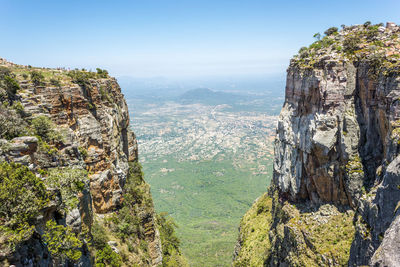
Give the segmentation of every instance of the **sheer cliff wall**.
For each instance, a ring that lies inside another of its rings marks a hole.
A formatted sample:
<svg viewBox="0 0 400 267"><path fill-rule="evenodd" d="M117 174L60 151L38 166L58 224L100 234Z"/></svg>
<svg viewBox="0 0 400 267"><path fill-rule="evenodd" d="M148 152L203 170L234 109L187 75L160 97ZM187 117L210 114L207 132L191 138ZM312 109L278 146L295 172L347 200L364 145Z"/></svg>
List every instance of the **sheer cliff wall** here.
<svg viewBox="0 0 400 267"><path fill-rule="evenodd" d="M400 245L400 238L395 234L398 230L398 206L400 199L399 139L400 113L399 103L400 89L400 52L399 27L391 23L385 27L366 23L365 25L345 27L340 31L334 29L308 48L302 48L297 56L293 58L287 71L286 97L278 122L275 144L275 155L273 181L268 194L254 204L261 212L252 219L242 220L237 248L234 257L234 265L241 266L258 258L268 266L344 266L359 266L363 265L394 266L400 264L400 258L397 252ZM244 232L258 216L266 216L270 223L262 228L267 240L263 254L253 255L249 248L254 238L249 239L250 233Z"/></svg>
<svg viewBox="0 0 400 267"><path fill-rule="evenodd" d="M160 265L162 260L161 243L149 186L144 182L138 161L138 151L135 136L129 127L129 114L125 100L117 81L101 69L97 73L83 70L75 70L36 68L14 64L1 59L0 64L1 71L0 96L2 103L0 118L0 129L2 134L0 156L2 162L16 163L26 167L44 182L48 190L56 192L48 205L37 219L28 223L37 229L32 235L22 238L17 246L7 245L7 238L2 239L1 244L3 248L0 258L18 266L49 266L56 263L90 266L97 262L96 250L112 248L108 253L128 265L153 266ZM46 223L51 220L71 230L78 236L86 236L81 238L80 258L78 260L62 256L60 260L55 260L51 249L47 247L42 234L47 232ZM95 237L91 233L94 224L102 229L101 234L105 239L110 240L109 244L101 244L95 250L91 246ZM129 224L129 229L121 230L124 224Z"/></svg>

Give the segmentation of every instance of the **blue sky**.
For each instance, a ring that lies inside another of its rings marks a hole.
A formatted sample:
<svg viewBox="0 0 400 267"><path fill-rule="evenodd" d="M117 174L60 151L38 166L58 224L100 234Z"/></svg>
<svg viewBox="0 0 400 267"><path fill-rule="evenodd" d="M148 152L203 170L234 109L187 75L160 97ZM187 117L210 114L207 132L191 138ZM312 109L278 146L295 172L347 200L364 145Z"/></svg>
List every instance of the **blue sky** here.
<svg viewBox="0 0 400 267"><path fill-rule="evenodd" d="M210 75L257 75L283 73L291 58L301 46L310 44L314 33L323 31L332 26L359 24L369 20L374 23L390 21L400 23L400 0L339 0L335 1L297 0L265 1L253 0L191 0L181 1L175 0L89 1L64 1L0 0L1 11L0 20L0 56L17 63L53 67L57 66L94 68L99 67L106 68L115 76L127 75L138 77L162 76L169 77L192 77Z"/></svg>

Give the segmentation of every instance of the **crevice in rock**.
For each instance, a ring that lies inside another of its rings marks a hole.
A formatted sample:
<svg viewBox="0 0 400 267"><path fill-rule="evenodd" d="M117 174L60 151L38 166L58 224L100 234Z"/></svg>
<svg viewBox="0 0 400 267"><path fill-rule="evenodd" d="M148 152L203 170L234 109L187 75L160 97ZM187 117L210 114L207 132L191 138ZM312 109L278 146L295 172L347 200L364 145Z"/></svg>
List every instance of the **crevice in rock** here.
<svg viewBox="0 0 400 267"><path fill-rule="evenodd" d="M125 128L121 130L121 136L123 148L123 151L127 158L129 159L129 144L128 140L127 129L125 129Z"/></svg>
<svg viewBox="0 0 400 267"><path fill-rule="evenodd" d="M380 129L378 119L376 116L378 106L373 106L369 98L369 94L368 89L370 88L369 84L370 82L367 69L361 68L362 72L357 68L356 81L356 87L354 99L356 118L359 125L360 135L358 150L364 170L364 187L368 192L375 182L377 168L380 166L384 157L382 137L380 135ZM376 85L372 86L376 92Z"/></svg>

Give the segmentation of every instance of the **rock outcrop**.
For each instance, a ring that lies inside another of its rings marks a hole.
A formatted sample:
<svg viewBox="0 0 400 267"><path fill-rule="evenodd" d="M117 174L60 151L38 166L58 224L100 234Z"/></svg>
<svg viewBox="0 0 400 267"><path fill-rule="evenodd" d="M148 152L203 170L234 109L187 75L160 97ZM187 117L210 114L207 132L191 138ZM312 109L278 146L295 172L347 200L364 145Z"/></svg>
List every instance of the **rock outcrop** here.
<svg viewBox="0 0 400 267"><path fill-rule="evenodd" d="M400 199L399 133L400 61L400 27L390 23L386 26L366 24L357 26L345 27L341 31L331 28L323 39L317 41L308 48L302 48L292 60L287 72L286 97L278 122L275 149L274 174L272 184L269 189L269 196L272 200L271 208L272 221L264 231L269 234L270 243L261 257L265 258L264 264L271 266L360 266L364 265L385 266L396 266L400 264L398 253L400 239L397 233L399 229L398 206ZM249 249L239 243L240 248L234 261L239 267L245 259L240 251Z"/></svg>
<svg viewBox="0 0 400 267"><path fill-rule="evenodd" d="M83 70L48 69L17 65L0 59L0 78L5 80L0 85L0 96L2 106L0 110L0 133L4 139L0 139L0 161L18 163L26 167L44 182L48 190L57 190L58 197L48 205L34 225L36 229L30 238L21 241L16 248L10 250L6 249L0 253L0 259L19 266L50 266L51 258L42 237L49 219L65 226L77 235L85 235L85 231L89 230L89 236L83 242L81 259L73 264L84 266L94 265L94 256L89 253L87 244L92 238L90 232L94 221L99 222L103 227L108 238L115 238L120 241L115 250L127 265L153 266L160 265L162 260L161 242L156 222L154 209L148 185L144 181L138 163L137 145L134 133L129 128L129 113L124 97L116 80L100 69L96 73ZM119 215L118 211L127 205L125 184L137 191L132 201L129 197L130 216L137 221L138 230L130 233L128 246L137 246L137 248L127 248L124 240L119 240L121 236L118 232ZM128 254L122 257L122 252ZM70 186L70 190L65 189Z"/></svg>

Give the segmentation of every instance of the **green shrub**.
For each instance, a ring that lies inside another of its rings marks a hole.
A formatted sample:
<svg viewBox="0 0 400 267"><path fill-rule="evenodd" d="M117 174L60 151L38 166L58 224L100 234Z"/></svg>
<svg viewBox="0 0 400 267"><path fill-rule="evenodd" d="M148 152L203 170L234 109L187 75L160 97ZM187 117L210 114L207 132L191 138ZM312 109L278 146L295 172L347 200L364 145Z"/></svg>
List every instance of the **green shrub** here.
<svg viewBox="0 0 400 267"><path fill-rule="evenodd" d="M26 117L27 115L24 109L24 107L20 101L15 101L12 106L12 109L14 109L20 117Z"/></svg>
<svg viewBox="0 0 400 267"><path fill-rule="evenodd" d="M41 73L37 71L32 71L30 74L32 83L36 86L39 86L44 84L44 75Z"/></svg>
<svg viewBox="0 0 400 267"><path fill-rule="evenodd" d="M58 189L60 190L63 203L67 206L64 208L70 209L70 210L78 206L79 203L78 194L84 190L89 181L86 170L74 168L66 167L68 168L53 168L48 170L47 176L44 182L48 187Z"/></svg>
<svg viewBox="0 0 400 267"><path fill-rule="evenodd" d="M136 162L130 162L129 166L128 174L124 188L124 200L121 207L118 212L113 214L110 219L110 228L112 232L129 246L134 246L134 243L137 238L143 239L145 236L145 230L143 227L143 223L138 215L138 204L146 205L148 207L152 207L151 201L147 187L143 180L143 175L140 164Z"/></svg>
<svg viewBox="0 0 400 267"><path fill-rule="evenodd" d="M343 48L346 53L348 53L352 54L356 51L360 49L359 44L361 43L361 39L357 36L348 36L343 42Z"/></svg>
<svg viewBox="0 0 400 267"><path fill-rule="evenodd" d="M379 26L377 25L373 25L375 26L369 26L366 32L366 38L369 40L375 40L379 35Z"/></svg>
<svg viewBox="0 0 400 267"><path fill-rule="evenodd" d="M335 40L326 36L327 37L325 37L320 41L322 46L324 47L328 47L335 43Z"/></svg>
<svg viewBox="0 0 400 267"><path fill-rule="evenodd" d="M61 82L57 79L53 78L50 79L50 84L54 86L59 87L61 86Z"/></svg>
<svg viewBox="0 0 400 267"><path fill-rule="evenodd" d="M82 243L75 235L69 227L65 227L62 225L57 225L53 220L49 220L46 224L46 229L43 237L49 251L53 258L57 261L61 261L61 264L65 262L65 260L76 261L81 257L81 253L80 248L82 247Z"/></svg>
<svg viewBox="0 0 400 267"><path fill-rule="evenodd" d="M101 86L99 89L99 92L101 96L101 98L103 101L107 101L111 103L113 103L113 100L112 99L105 89Z"/></svg>
<svg viewBox="0 0 400 267"><path fill-rule="evenodd" d="M97 74L98 77L101 78L108 78L108 71L104 69L96 68Z"/></svg>
<svg viewBox="0 0 400 267"><path fill-rule="evenodd" d="M39 136L38 140L39 138L38 146L39 144L39 153L42 152L50 156L56 155L58 153L58 149L53 145L48 144L45 140L44 142Z"/></svg>
<svg viewBox="0 0 400 267"><path fill-rule="evenodd" d="M44 185L40 178L36 177L27 167L12 163L7 163L5 162L0 164L0 218L2 218L1 223L10 228L15 229L19 225L30 221L36 217L39 213L48 203L48 196Z"/></svg>
<svg viewBox="0 0 400 267"><path fill-rule="evenodd" d="M167 255L171 255L171 252L175 250L179 251L180 241L176 234L175 230L177 227L176 223L173 220L167 213L163 212L158 214L157 213L156 219L157 217L157 222L159 226L161 241L162 242L163 254L167 256Z"/></svg>
<svg viewBox="0 0 400 267"><path fill-rule="evenodd" d="M187 266L188 267L189 265L184 257L176 251L173 251L170 256L169 256L164 259L163 257L163 267L177 267L175 266L183 267Z"/></svg>
<svg viewBox="0 0 400 267"><path fill-rule="evenodd" d="M383 67L386 60L385 54L383 53L374 53L368 58L368 62L369 68L368 73L371 78L377 78Z"/></svg>
<svg viewBox="0 0 400 267"><path fill-rule="evenodd" d="M104 228L99 222L95 221L92 226L91 230L92 238L92 245L98 250L103 249L107 244L108 240L106 232Z"/></svg>
<svg viewBox="0 0 400 267"><path fill-rule="evenodd" d="M320 33L316 33L312 36L319 41L321 38L321 34Z"/></svg>
<svg viewBox="0 0 400 267"><path fill-rule="evenodd" d="M84 159L86 159L88 156L88 152L84 147L80 146L79 145L78 150L79 152L83 158Z"/></svg>
<svg viewBox="0 0 400 267"><path fill-rule="evenodd" d="M17 92L20 88L20 87L17 81L9 76L5 76L3 81L4 85L5 88L9 96L9 98L12 98Z"/></svg>
<svg viewBox="0 0 400 267"><path fill-rule="evenodd" d="M371 21L367 21L362 25L366 28L371 25Z"/></svg>
<svg viewBox="0 0 400 267"><path fill-rule="evenodd" d="M19 84L18 83L15 79L15 74L13 74L9 68L2 66L0 66L0 88L4 89L7 94L7 98L12 101L15 97L15 95L20 88Z"/></svg>
<svg viewBox="0 0 400 267"><path fill-rule="evenodd" d="M82 70L82 71L75 69L77 70L73 70L67 73L68 76L71 77L73 83L75 83L83 87L85 87L89 85L90 84L90 80L88 79L92 79L96 78L96 73Z"/></svg>
<svg viewBox="0 0 400 267"><path fill-rule="evenodd" d="M301 47L298 52L298 53L300 56L300 58L304 58L308 56L308 48L306 47Z"/></svg>
<svg viewBox="0 0 400 267"><path fill-rule="evenodd" d="M90 110L97 108L96 107L93 103L89 102L87 104L87 108Z"/></svg>
<svg viewBox="0 0 400 267"><path fill-rule="evenodd" d="M188 266L185 258L181 254L179 247L180 245L180 241L176 234L176 230L177 226L171 217L166 213L160 213L156 215L157 223L159 227L161 241L162 245L163 261L163 266Z"/></svg>
<svg viewBox="0 0 400 267"><path fill-rule="evenodd" d="M136 213L127 205L126 205L120 209L117 214L113 214L111 218L112 224L110 228L116 235L116 236L129 244L134 238L139 237L144 237L144 229L142 229L140 225L140 220Z"/></svg>
<svg viewBox="0 0 400 267"><path fill-rule="evenodd" d="M14 109L7 108L1 105L0 106L0 138L4 138L9 140L14 138L15 137L27 135L29 134L29 131L27 123L23 120L16 110Z"/></svg>
<svg viewBox="0 0 400 267"><path fill-rule="evenodd" d="M147 191L148 189L143 179L143 174L140 163L136 162L129 162L129 166L128 173L126 181L124 188L124 201L122 207L118 214L124 214L124 207L126 207L128 211L132 211L136 209L137 204L143 204L152 205L151 198Z"/></svg>
<svg viewBox="0 0 400 267"><path fill-rule="evenodd" d="M96 254L96 262L95 260L96 267L104 267L108 266L117 267L121 266L122 264L121 256L112 250L112 248L108 245L107 245L102 249L97 251Z"/></svg>
<svg viewBox="0 0 400 267"><path fill-rule="evenodd" d="M118 267L122 265L122 260L120 255L114 252L110 246L106 245L103 249L97 251L96 254L96 267L105 267L107 266Z"/></svg>
<svg viewBox="0 0 400 267"><path fill-rule="evenodd" d="M20 223L13 229L10 228L5 226L0 225L0 236L3 240L0 244L0 249L2 249L6 248L12 251L17 247L19 243L27 240L32 237L33 234L35 230L35 227L25 222L24 223Z"/></svg>
<svg viewBox="0 0 400 267"><path fill-rule="evenodd" d="M50 118L44 115L40 115L32 119L31 123L34 133L45 141L47 142L51 142L55 143L59 142L63 142L64 138L60 131L55 130L56 126L55 125Z"/></svg>
<svg viewBox="0 0 400 267"><path fill-rule="evenodd" d="M341 52L343 49L343 47L339 45L338 45L334 47L338 52Z"/></svg>
<svg viewBox="0 0 400 267"><path fill-rule="evenodd" d="M146 240L142 239L141 241L140 239L139 246L142 252L147 253L148 253L148 244Z"/></svg>
<svg viewBox="0 0 400 267"><path fill-rule="evenodd" d="M322 43L321 41L317 41L313 43L312 43L309 48L312 49L318 50L322 48Z"/></svg>
<svg viewBox="0 0 400 267"><path fill-rule="evenodd" d="M0 66L0 79L4 79L4 77L9 76L7 77L12 77L12 73L10 69L9 68L4 66Z"/></svg>
<svg viewBox="0 0 400 267"><path fill-rule="evenodd" d="M338 28L336 27L332 27L328 29L323 33L327 36L329 36L337 33L338 32Z"/></svg>
<svg viewBox="0 0 400 267"><path fill-rule="evenodd" d="M33 118L32 121L32 126L35 133L37 135L44 139L48 140L50 133L54 128L54 124L51 120L51 119L46 116L42 115Z"/></svg>
<svg viewBox="0 0 400 267"><path fill-rule="evenodd" d="M308 50L308 48L303 46L303 47L300 48L298 52L299 54L303 53Z"/></svg>

